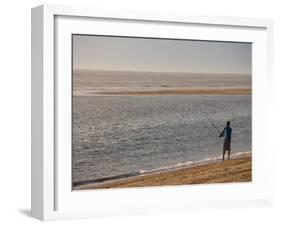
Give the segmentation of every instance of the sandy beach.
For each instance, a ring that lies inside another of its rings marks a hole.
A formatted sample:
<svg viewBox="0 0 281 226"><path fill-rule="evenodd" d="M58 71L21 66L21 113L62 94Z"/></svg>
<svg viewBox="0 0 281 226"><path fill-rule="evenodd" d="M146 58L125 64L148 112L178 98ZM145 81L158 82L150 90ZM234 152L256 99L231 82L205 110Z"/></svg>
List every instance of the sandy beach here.
<svg viewBox="0 0 281 226"><path fill-rule="evenodd" d="M216 183L239 182L248 182L252 180L252 165L251 154L246 154L229 160L219 161L197 165L190 166L177 169L171 170L164 172L160 172L132 177L109 182L100 183L94 184L88 184L75 187L74 190L79 189L92 189L115 188L135 187L152 186L174 185L193 184L205 184Z"/></svg>
<svg viewBox="0 0 281 226"><path fill-rule="evenodd" d="M252 88L236 87L230 87L212 88L208 87L202 88L193 88L189 87L187 88L170 88L152 89L152 88L145 90L146 89L138 90L127 90L123 89L119 90L113 89L106 89L94 91L88 90L74 90L74 96L159 96L163 95L167 96L176 95L241 95L250 94L252 90L250 89Z"/></svg>

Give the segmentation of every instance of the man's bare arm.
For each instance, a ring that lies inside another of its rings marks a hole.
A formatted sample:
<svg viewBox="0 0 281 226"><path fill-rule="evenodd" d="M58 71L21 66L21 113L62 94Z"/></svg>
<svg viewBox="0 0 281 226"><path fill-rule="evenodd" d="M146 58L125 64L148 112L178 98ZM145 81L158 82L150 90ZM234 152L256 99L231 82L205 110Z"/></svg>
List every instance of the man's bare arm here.
<svg viewBox="0 0 281 226"><path fill-rule="evenodd" d="M222 137L224 134L224 130L223 130L219 137Z"/></svg>

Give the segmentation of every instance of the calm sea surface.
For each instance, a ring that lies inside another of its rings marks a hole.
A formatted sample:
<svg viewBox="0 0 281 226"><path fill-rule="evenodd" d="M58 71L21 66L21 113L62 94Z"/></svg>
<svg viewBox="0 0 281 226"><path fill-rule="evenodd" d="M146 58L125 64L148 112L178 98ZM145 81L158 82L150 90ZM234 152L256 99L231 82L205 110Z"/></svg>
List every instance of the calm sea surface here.
<svg viewBox="0 0 281 226"><path fill-rule="evenodd" d="M197 96L188 95L184 96L73 96L73 181L78 182L112 177L124 174L151 171L159 169L167 169L196 161L218 157L222 152L223 139L219 138L219 134L213 124L222 131L226 121L230 120L233 131L232 144L232 153L251 151L251 95L225 95Z"/></svg>

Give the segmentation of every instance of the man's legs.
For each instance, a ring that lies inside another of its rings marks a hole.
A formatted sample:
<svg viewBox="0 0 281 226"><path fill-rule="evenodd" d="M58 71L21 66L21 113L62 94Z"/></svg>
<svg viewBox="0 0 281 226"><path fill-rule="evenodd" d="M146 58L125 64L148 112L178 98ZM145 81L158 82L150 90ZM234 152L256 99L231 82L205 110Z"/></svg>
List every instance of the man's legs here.
<svg viewBox="0 0 281 226"><path fill-rule="evenodd" d="M230 158L230 150L228 150L228 161Z"/></svg>
<svg viewBox="0 0 281 226"><path fill-rule="evenodd" d="M224 161L225 151L223 148L223 154L222 161Z"/></svg>

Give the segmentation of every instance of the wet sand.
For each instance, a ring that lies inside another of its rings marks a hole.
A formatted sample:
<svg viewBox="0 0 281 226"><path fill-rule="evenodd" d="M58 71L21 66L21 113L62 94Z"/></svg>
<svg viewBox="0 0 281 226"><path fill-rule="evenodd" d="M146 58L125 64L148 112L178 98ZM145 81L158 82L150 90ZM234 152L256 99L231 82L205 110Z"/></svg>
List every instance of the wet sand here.
<svg viewBox="0 0 281 226"><path fill-rule="evenodd" d="M245 154L230 160L220 161L185 167L164 172L163 171L155 173L137 176L113 181L96 184L92 184L82 185L74 188L74 190L83 189L123 188L130 187L158 186L171 185L201 184L219 183L238 182L250 182L252 179L252 159L250 154Z"/></svg>
<svg viewBox="0 0 281 226"><path fill-rule="evenodd" d="M243 94L247 94L251 93L251 89L249 88L186 88L182 89L175 89L157 90L137 91L107 91L93 92L93 94L102 95L232 95Z"/></svg>

